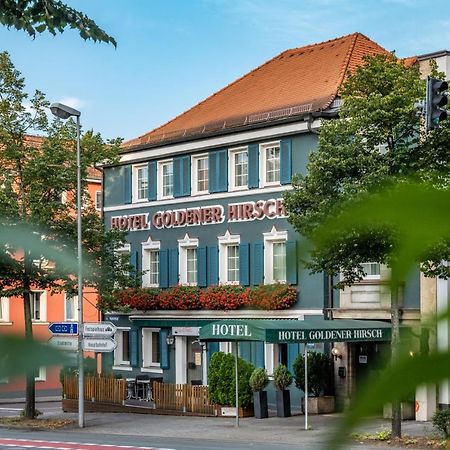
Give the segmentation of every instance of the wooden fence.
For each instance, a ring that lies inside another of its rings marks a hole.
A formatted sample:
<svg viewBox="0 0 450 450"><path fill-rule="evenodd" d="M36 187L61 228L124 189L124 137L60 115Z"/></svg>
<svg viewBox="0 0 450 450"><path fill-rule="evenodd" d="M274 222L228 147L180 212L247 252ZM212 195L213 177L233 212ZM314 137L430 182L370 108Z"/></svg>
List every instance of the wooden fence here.
<svg viewBox="0 0 450 450"><path fill-rule="evenodd" d="M216 406L209 402L208 390L208 386L202 386L179 384L153 383L153 396L156 409L173 410L184 412L188 412L209 415L215 415Z"/></svg>
<svg viewBox="0 0 450 450"><path fill-rule="evenodd" d="M122 404L126 397L126 381L122 379L109 378L93 376L86 376L84 386L84 399L90 401L94 401L106 403ZM78 377L71 375L64 375L63 394L64 398L71 399L78 399Z"/></svg>

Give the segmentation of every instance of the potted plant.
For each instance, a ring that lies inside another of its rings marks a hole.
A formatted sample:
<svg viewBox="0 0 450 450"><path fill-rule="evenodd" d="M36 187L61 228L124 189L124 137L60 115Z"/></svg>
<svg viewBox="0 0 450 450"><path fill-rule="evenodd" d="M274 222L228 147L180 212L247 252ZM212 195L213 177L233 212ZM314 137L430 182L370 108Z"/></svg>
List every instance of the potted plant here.
<svg viewBox="0 0 450 450"><path fill-rule="evenodd" d="M268 375L266 369L262 368L256 368L252 373L250 377L249 382L251 388L253 392L254 410L255 417L260 419L264 418L268 418L268 412L267 391L264 391L264 388L268 385L269 381Z"/></svg>
<svg viewBox="0 0 450 450"><path fill-rule="evenodd" d="M274 384L277 390L276 389L276 393L277 417L291 417L290 395L290 391L287 389L292 382L293 381L293 377L286 366L282 364L279 364L274 371L273 375L274 377Z"/></svg>
<svg viewBox="0 0 450 450"><path fill-rule="evenodd" d="M308 412L312 414L324 414L333 412L335 408L335 400L333 395L326 395L332 393L333 381L333 366L331 358L327 354L316 352L308 352ZM299 354L294 362L293 366L296 385L300 390L304 390L305 382L304 357L303 354ZM302 408L304 411L304 399L302 399Z"/></svg>

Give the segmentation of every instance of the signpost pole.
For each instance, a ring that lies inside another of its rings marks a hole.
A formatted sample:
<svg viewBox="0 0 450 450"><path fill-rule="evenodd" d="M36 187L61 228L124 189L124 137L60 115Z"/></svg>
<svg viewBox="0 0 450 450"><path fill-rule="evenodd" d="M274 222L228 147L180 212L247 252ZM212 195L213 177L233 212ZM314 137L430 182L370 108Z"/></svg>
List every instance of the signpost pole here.
<svg viewBox="0 0 450 450"><path fill-rule="evenodd" d="M304 400L305 422L305 430L308 430L308 365L307 361L308 353L307 343L305 341L304 350L304 371L305 375L304 390L304 396L305 394Z"/></svg>
<svg viewBox="0 0 450 450"><path fill-rule="evenodd" d="M238 341L236 341L235 344L235 382L236 386L235 388L235 392L236 402L235 400L236 406L236 427L239 427L239 389L238 368Z"/></svg>

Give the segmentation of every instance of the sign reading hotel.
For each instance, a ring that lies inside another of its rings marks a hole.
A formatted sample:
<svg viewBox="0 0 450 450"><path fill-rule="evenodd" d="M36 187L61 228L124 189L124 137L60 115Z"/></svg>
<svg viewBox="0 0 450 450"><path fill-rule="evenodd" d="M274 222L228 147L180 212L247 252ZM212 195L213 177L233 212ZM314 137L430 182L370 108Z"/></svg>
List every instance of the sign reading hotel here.
<svg viewBox="0 0 450 450"><path fill-rule="evenodd" d="M245 222L257 220L281 218L287 217L282 198L263 200L228 204L226 207L218 205L158 211L153 216L151 222L152 226L157 229L172 228L177 228L189 226L196 226L222 223L226 221L229 223L238 222ZM149 213L141 214L115 216L111 218L111 228L117 228L132 231L137 231L149 229L151 227L148 219Z"/></svg>

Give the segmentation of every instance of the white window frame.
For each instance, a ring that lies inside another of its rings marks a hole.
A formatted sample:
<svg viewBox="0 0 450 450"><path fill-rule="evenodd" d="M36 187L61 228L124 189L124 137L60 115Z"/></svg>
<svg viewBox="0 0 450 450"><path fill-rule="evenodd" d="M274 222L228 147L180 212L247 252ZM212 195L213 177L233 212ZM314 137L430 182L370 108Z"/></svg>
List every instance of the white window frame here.
<svg viewBox="0 0 450 450"><path fill-rule="evenodd" d="M259 145L260 172L260 187L277 186L281 186L281 146L280 141L272 141L274 142L263 143ZM272 147L278 147L280 154L280 180L273 182L268 182L266 176L266 166L267 168L266 159L266 149Z"/></svg>
<svg viewBox="0 0 450 450"><path fill-rule="evenodd" d="M10 299L7 297L0 297L0 324L10 323Z"/></svg>
<svg viewBox="0 0 450 450"><path fill-rule="evenodd" d="M47 320L47 293L46 291L36 290L32 290L31 293L37 293L37 292L41 293L40 298L40 318L38 319L34 319L33 316L34 307L31 307L32 321L34 323L45 323Z"/></svg>
<svg viewBox="0 0 450 450"><path fill-rule="evenodd" d="M169 199L173 198L174 181L173 164L173 159L169 159L167 160L159 161L157 165L157 169L158 189L158 193L157 197L159 200L162 199ZM172 166L172 194L170 195L165 196L163 193L163 167L169 164L173 165Z"/></svg>
<svg viewBox="0 0 450 450"><path fill-rule="evenodd" d="M132 369L129 359L128 361L123 360L123 332L128 332L130 337L130 333L131 327L117 327L117 332L116 330L115 338L117 345L116 349L114 351L114 362L113 369L118 370L127 370L131 371Z"/></svg>
<svg viewBox="0 0 450 450"><path fill-rule="evenodd" d="M150 270L151 268L150 264L151 260L151 253L160 251L161 242L152 240L151 236L149 236L146 242L142 242L142 272L143 270L142 279L142 287L159 287L160 277L161 270L159 266L158 277L159 283L151 283L151 274Z"/></svg>
<svg viewBox="0 0 450 450"><path fill-rule="evenodd" d="M95 208L97 211L101 211L102 207L102 191L100 190L96 191L95 192Z"/></svg>
<svg viewBox="0 0 450 450"><path fill-rule="evenodd" d="M229 165L229 176L230 180L229 185L229 191L235 191L244 190L248 189L248 177L249 173L248 168L248 146L240 147L234 148L229 150L229 159L228 157ZM235 184L235 161L236 155L243 152L247 152L247 185L237 186Z"/></svg>
<svg viewBox="0 0 450 450"><path fill-rule="evenodd" d="M64 320L66 321L70 321L77 322L78 320L78 295L74 295L70 296L69 294L65 293L64 294ZM74 299L73 300L73 318L68 318L67 315L67 302L70 298Z"/></svg>
<svg viewBox="0 0 450 450"><path fill-rule="evenodd" d="M191 183L191 187L192 195L204 195L209 193L209 158L208 154L202 154L200 155L196 155L192 157L192 162L191 166L192 170L191 177L192 182ZM206 159L208 165L207 176L208 174L207 180L208 188L205 190L198 190L198 164L199 160L204 160L202 159Z"/></svg>
<svg viewBox="0 0 450 450"><path fill-rule="evenodd" d="M37 376L35 377L35 381L38 382L42 382L46 381L47 377L45 376L47 375L46 371L46 367L44 366L40 366L39 368L39 372Z"/></svg>
<svg viewBox="0 0 450 450"><path fill-rule="evenodd" d="M219 284L239 285L240 280L236 281L228 281L228 247L231 245L237 245L239 250L240 239L240 235L231 235L228 229L223 236L218 236L219 250ZM240 279L240 273L239 276Z"/></svg>
<svg viewBox="0 0 450 450"><path fill-rule="evenodd" d="M179 252L179 276L180 284L186 285L197 286L198 282L198 254L197 252L196 266L197 272L196 276L197 282L188 282L187 277L187 249L198 249L199 242L197 238L190 238L188 234L186 234L183 239L178 240Z"/></svg>
<svg viewBox="0 0 450 450"><path fill-rule="evenodd" d="M367 262L369 263L363 263L362 265L364 270L364 265L373 264L378 264L380 273L375 275L371 275L369 274L364 276L363 279L364 280L380 280L381 276L381 264L379 263Z"/></svg>
<svg viewBox="0 0 450 450"><path fill-rule="evenodd" d="M159 333L159 337L161 340L160 328L142 328L142 360L141 371L144 372L163 373L161 366L161 352L160 355L160 362L152 362L152 348L153 342L152 333Z"/></svg>
<svg viewBox="0 0 450 450"><path fill-rule="evenodd" d="M137 164L132 166L132 203L147 202L148 202L148 191L149 187L148 178L148 165L147 163L145 164ZM138 171L141 169L146 169L147 171L147 196L140 198L138 196L139 192L138 187Z"/></svg>
<svg viewBox="0 0 450 450"><path fill-rule="evenodd" d="M275 281L273 274L273 243L286 243L288 239L288 231L278 231L274 225L269 233L263 233L264 241L264 284L271 284L277 282L284 283L288 280L281 280ZM287 266L286 269L287 272Z"/></svg>

